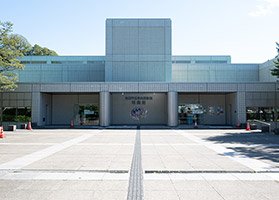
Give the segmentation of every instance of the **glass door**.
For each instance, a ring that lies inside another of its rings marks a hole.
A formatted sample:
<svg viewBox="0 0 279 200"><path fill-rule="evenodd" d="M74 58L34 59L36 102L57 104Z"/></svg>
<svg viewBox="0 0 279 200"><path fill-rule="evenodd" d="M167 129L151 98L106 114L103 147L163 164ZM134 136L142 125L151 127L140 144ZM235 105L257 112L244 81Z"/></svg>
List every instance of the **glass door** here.
<svg viewBox="0 0 279 200"><path fill-rule="evenodd" d="M85 105L79 105L79 117L80 125L99 125L99 110L98 106L97 106L93 104L87 104Z"/></svg>

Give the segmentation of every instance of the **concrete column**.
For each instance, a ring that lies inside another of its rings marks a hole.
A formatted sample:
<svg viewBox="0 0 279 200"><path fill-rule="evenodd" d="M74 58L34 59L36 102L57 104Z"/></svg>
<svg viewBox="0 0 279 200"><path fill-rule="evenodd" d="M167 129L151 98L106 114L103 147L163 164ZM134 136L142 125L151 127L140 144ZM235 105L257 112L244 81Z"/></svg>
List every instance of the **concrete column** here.
<svg viewBox="0 0 279 200"><path fill-rule="evenodd" d="M32 123L36 123L39 126L43 125L42 124L42 107L41 109L42 96L40 92L33 92L32 95L32 107L31 111L32 117Z"/></svg>
<svg viewBox="0 0 279 200"><path fill-rule="evenodd" d="M242 123L246 123L246 99L245 92L237 92L236 96L237 96L236 100L237 104L237 122Z"/></svg>
<svg viewBox="0 0 279 200"><path fill-rule="evenodd" d="M178 93L176 92L170 91L172 92L168 92L168 126L177 126L178 124Z"/></svg>
<svg viewBox="0 0 279 200"><path fill-rule="evenodd" d="M109 126L110 124L110 94L109 92L100 92L100 122L100 126Z"/></svg>

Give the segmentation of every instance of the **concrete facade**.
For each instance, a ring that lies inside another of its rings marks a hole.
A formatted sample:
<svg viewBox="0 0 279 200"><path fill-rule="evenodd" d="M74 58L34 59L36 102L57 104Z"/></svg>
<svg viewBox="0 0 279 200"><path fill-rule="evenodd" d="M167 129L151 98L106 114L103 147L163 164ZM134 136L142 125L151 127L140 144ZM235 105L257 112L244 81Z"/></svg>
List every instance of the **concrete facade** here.
<svg viewBox="0 0 279 200"><path fill-rule="evenodd" d="M17 72L19 79L18 88L13 92L0 92L1 108L30 108L32 113L32 122L39 126L54 125L69 125L72 119L76 125L80 125L84 114L90 116L98 113L98 118L95 124L102 126L138 124L177 126L181 121L178 107L188 105L201 105L204 113L197 120L200 124L233 125L246 122L247 107L266 107L279 108L279 85L275 78L269 74L272 67L272 61L268 61L262 64L231 64L231 56L171 56L171 19L106 19L106 56L29 56L21 58L21 62L25 65L25 69ZM140 121L136 121L131 115L135 108L145 112ZM91 107L96 110L87 110Z"/></svg>
<svg viewBox="0 0 279 200"><path fill-rule="evenodd" d="M65 97L65 94L73 96L80 94L88 98L87 103L94 102L100 103L100 125L104 126L108 126L112 116L116 111L111 106L121 105L121 101L112 102L115 98L110 96L117 94L122 96L122 94L130 96L149 96L154 94L164 94L166 97L160 99L157 101L165 101L163 108L163 113L157 113L158 116L164 113L166 118L164 124L160 119L158 124L178 125L177 116L169 115L174 112L175 98L177 92L178 98L177 104L182 103L202 103L209 104L213 102L224 108L224 115L217 117L218 123L214 122L213 124L231 124L244 123L246 120L246 107L251 106L279 106L277 99L279 99L278 83L274 83L222 83L134 83L103 83L94 83L94 87L90 87L91 83L29 83L19 84L18 88L15 92L2 94L4 105L17 106L26 101L25 105L29 106L32 101L32 121L40 125L44 125L43 121L46 104L44 102L50 101L48 96L52 94L52 99L57 100L61 98L61 103L57 103L55 107L65 103L65 101L72 101L67 97ZM52 122L59 120L52 115L57 115L58 112L65 116L62 107L66 107L64 105L56 111L56 107L51 109L53 113L48 115L53 117ZM32 94L32 100L11 100L14 97L25 95L28 99ZM123 106L127 107L126 111L130 111L127 104L132 102L123 99ZM130 118L129 121L118 122L113 124L132 124ZM210 124L210 118L215 118L214 116L208 117L205 122ZM118 112L121 112L122 107L117 107ZM175 122L170 122L171 116ZM70 120L68 117L64 124ZM62 92L65 93L64 95L59 94ZM131 114L128 112L126 117ZM98 97L101 99L97 102ZM69 117L71 114L67 114Z"/></svg>
<svg viewBox="0 0 279 200"><path fill-rule="evenodd" d="M171 19L108 19L106 21L106 52L105 75L105 81L108 82L167 82L171 81Z"/></svg>

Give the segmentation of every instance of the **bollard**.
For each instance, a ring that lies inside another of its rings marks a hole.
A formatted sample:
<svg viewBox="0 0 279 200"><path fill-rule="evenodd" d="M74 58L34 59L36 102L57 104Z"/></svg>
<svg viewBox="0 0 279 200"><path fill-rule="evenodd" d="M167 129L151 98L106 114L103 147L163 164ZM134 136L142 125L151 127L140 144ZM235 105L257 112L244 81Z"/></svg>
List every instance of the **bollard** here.
<svg viewBox="0 0 279 200"><path fill-rule="evenodd" d="M3 129L3 126L0 126L0 138L4 138L5 137Z"/></svg>
<svg viewBox="0 0 279 200"><path fill-rule="evenodd" d="M194 128L198 128L197 121L195 121L194 126Z"/></svg>
<svg viewBox="0 0 279 200"><path fill-rule="evenodd" d="M28 122L27 129L28 130L32 130L31 122Z"/></svg>
<svg viewBox="0 0 279 200"><path fill-rule="evenodd" d="M70 128L74 128L74 121L72 119L70 122Z"/></svg>
<svg viewBox="0 0 279 200"><path fill-rule="evenodd" d="M250 125L249 121L248 123L247 121L246 130L246 131L250 131L251 130Z"/></svg>

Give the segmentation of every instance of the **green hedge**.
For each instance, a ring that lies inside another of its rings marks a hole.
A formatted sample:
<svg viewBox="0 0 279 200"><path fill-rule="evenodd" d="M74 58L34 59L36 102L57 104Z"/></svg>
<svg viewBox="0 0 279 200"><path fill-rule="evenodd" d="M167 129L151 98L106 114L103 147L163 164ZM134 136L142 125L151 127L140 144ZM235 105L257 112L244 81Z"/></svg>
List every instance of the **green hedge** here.
<svg viewBox="0 0 279 200"><path fill-rule="evenodd" d="M11 115L3 115L3 121L6 122L27 122L31 121L31 117L23 115L17 115L19 116Z"/></svg>

